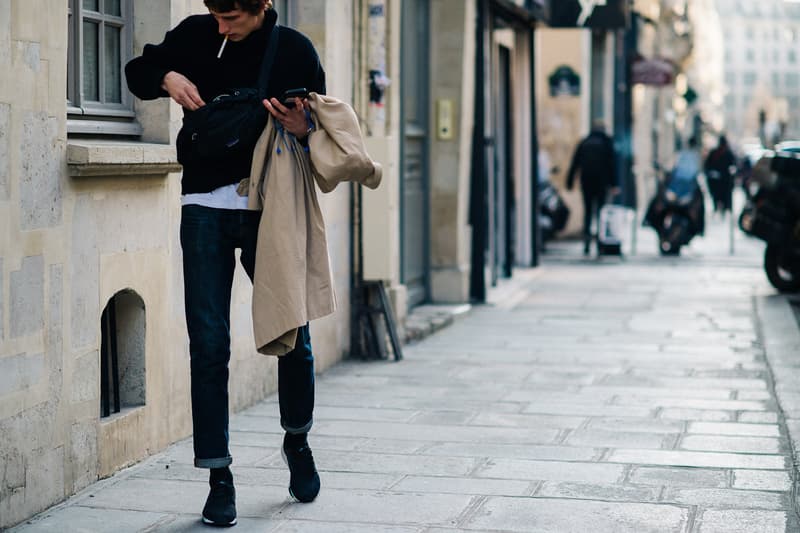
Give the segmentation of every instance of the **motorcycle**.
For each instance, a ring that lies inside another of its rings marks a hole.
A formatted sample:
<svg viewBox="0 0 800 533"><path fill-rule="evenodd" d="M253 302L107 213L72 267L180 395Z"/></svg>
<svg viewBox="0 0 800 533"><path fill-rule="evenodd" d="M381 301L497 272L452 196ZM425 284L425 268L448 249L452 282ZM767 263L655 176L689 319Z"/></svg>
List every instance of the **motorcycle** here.
<svg viewBox="0 0 800 533"><path fill-rule="evenodd" d="M660 185L657 193L651 202L644 219L645 225L649 225L655 229L659 238L659 250L662 255L679 255L681 247L687 245L694 236L704 232L704 210L702 194L696 179L688 180L678 180L672 179L665 185Z"/></svg>
<svg viewBox="0 0 800 533"><path fill-rule="evenodd" d="M539 214L538 219L543 243L553 238L557 232L563 230L569 217L569 210L565 203L553 185L548 181L539 184L538 196L539 208Z"/></svg>
<svg viewBox="0 0 800 533"><path fill-rule="evenodd" d="M764 258L764 269L770 283L780 292L800 292L800 157L792 154L779 152L771 158L770 167L772 173L770 177L750 180L744 188L747 199L745 206L739 218L739 227L747 234L767 242Z"/></svg>

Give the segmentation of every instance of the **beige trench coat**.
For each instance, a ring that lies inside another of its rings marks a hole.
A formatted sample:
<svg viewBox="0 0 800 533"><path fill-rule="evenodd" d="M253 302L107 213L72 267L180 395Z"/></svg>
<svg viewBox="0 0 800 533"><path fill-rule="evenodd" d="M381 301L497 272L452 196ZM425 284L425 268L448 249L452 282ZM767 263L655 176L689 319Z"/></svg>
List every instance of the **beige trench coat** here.
<svg viewBox="0 0 800 533"><path fill-rule="evenodd" d="M323 217L317 199L315 181L323 192L331 192L341 181L355 181L374 189L381 182L382 168L367 155L356 114L350 106L332 97L311 93L309 100L315 130L310 134L307 152L292 135L282 130L274 120L270 119L255 148L250 178L240 185L249 195L248 208L262 211L258 236L252 300L253 323L256 346L260 353L271 355L285 355L294 349L298 328L310 321L334 313L336 303Z"/></svg>

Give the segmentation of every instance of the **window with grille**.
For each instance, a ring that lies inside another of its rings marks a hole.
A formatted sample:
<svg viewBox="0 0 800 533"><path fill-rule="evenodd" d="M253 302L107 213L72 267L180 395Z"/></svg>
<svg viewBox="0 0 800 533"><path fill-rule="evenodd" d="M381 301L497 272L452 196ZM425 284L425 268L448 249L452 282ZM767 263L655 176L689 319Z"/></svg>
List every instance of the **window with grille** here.
<svg viewBox="0 0 800 533"><path fill-rule="evenodd" d="M124 65L132 56L132 34L133 0L68 0L68 73L67 78L68 132L74 134L98 134L139 135L142 129L135 120L132 95L128 92L124 77Z"/></svg>
<svg viewBox="0 0 800 533"><path fill-rule="evenodd" d="M100 418L108 417L125 409L146 405L145 345L146 341L146 319L144 302L136 292L126 289L115 294L108 302L101 316L100 383L101 388L100 401Z"/></svg>

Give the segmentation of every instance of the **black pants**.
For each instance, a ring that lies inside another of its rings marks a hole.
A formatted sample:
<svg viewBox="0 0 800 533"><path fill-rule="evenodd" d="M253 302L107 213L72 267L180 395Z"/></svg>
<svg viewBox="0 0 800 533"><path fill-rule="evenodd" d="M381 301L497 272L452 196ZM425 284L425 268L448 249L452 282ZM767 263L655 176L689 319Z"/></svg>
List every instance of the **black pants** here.
<svg viewBox="0 0 800 533"><path fill-rule="evenodd" d="M605 201L605 193L601 191L591 191L583 190L582 192L584 207L583 235L585 247L588 247L592 239L592 222L594 219L599 229L599 212Z"/></svg>
<svg viewBox="0 0 800 533"><path fill-rule="evenodd" d="M209 208L195 205L183 206L180 233L183 255L186 318L190 342L191 389L195 466L203 468L218 468L230 465L228 422L228 366L230 358L230 304L235 265L235 248L241 248L240 261L251 281L253 276L260 212ZM305 433L311 428L314 402L314 379L313 358L308 325L299 328L295 350L278 359L279 408L282 426L288 433Z"/></svg>

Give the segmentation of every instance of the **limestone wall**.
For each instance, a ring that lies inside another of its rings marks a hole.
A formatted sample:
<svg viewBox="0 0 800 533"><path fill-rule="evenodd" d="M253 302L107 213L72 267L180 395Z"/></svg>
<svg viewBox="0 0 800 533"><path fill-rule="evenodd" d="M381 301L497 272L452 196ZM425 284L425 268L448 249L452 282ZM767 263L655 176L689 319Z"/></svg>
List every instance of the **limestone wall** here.
<svg viewBox="0 0 800 533"><path fill-rule="evenodd" d="M136 103L137 117L145 132L139 141L80 139L67 136L65 87L67 72L67 0L0 0L0 167L0 529L19 522L97 480L190 434L188 343L185 331L180 244L178 239L180 174L176 171L173 148L160 144L173 141L180 124L180 109L166 100ZM126 349L143 351L143 370L129 374L144 390L145 405L128 407L112 417L100 418L100 378L101 316L109 300L121 290L136 296L129 316L145 316L137 325L143 335L130 338ZM340 310L335 316L311 325L319 370L340 359L349 343L349 190L345 187L322 198ZM231 409L247 407L276 389L276 360L255 353L252 341L249 282L240 268L236 276L232 305ZM340 44L352 42L352 0L339 0L326 9L299 12L298 26L313 38L327 67L330 93L349 99L353 83L350 56ZM160 41L165 31L191 12L204 12L201 0L135 0L135 54L148 42Z"/></svg>
<svg viewBox="0 0 800 533"><path fill-rule="evenodd" d="M431 10L431 76L430 169L431 287L433 300L437 302L463 302L469 300L469 280L471 236L468 225L468 207L470 184L472 128L473 124L475 51L474 28L476 14L473 4L454 1L440 1L433 4ZM454 117L452 139L442 139L437 134L436 110L438 102L451 102Z"/></svg>

